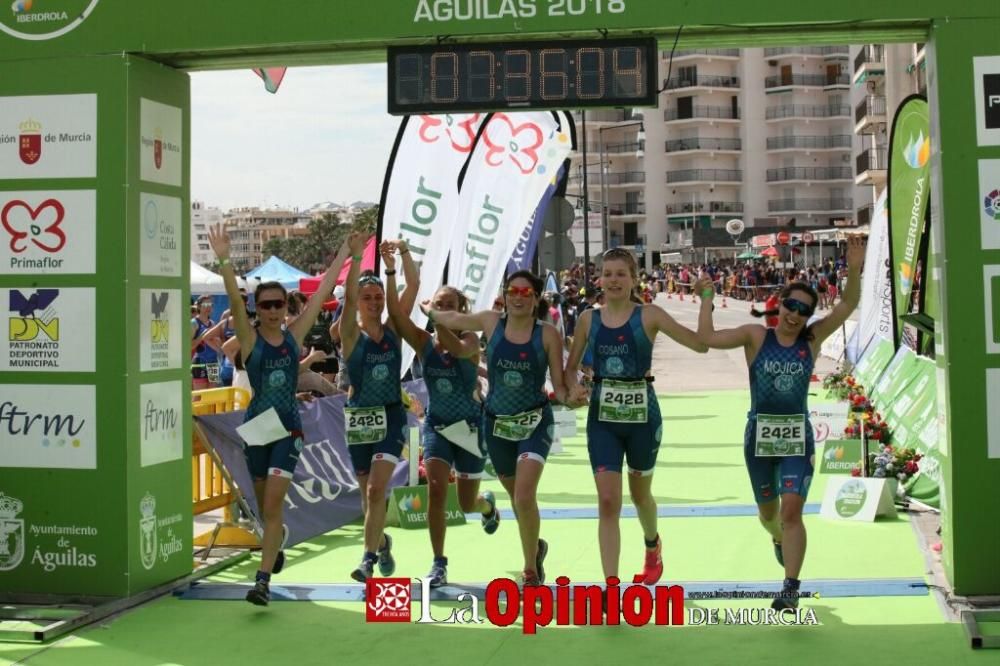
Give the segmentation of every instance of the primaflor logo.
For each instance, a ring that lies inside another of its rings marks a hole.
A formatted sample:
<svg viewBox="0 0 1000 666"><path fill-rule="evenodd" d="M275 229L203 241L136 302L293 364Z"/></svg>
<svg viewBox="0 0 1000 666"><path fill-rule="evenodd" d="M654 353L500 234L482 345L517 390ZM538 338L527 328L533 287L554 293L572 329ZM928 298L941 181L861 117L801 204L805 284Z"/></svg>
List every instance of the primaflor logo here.
<svg viewBox="0 0 1000 666"><path fill-rule="evenodd" d="M99 0L13 0L10 6L10 12L0 11L0 31L18 39L33 41L47 40L59 37L73 30L86 20L98 4Z"/></svg>

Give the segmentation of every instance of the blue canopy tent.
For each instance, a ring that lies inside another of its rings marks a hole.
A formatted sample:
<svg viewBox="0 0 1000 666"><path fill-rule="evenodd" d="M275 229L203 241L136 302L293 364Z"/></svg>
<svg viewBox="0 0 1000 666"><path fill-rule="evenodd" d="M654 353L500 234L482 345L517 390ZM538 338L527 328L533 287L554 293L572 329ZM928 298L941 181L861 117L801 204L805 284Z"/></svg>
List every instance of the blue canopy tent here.
<svg viewBox="0 0 1000 666"><path fill-rule="evenodd" d="M263 264L246 274L248 287L251 292L262 282L277 281L288 290L299 289L300 279L306 277L311 277L306 273L301 271L283 261L275 256L270 256Z"/></svg>

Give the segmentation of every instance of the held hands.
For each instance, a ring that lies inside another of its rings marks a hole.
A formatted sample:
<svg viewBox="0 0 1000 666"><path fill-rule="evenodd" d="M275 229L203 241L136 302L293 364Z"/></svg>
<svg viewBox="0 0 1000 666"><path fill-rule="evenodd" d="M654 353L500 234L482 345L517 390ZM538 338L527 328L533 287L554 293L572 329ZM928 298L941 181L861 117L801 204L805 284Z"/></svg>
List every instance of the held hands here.
<svg viewBox="0 0 1000 666"><path fill-rule="evenodd" d="M209 227L209 242L217 258L221 260L228 260L230 249L230 240L222 222Z"/></svg>
<svg viewBox="0 0 1000 666"><path fill-rule="evenodd" d="M847 249L846 256L848 267L861 269L864 262L865 251L866 251L864 238L860 235L849 235L847 241Z"/></svg>
<svg viewBox="0 0 1000 666"><path fill-rule="evenodd" d="M574 383L568 387L565 404L573 409L585 406L589 403L590 391L586 388L578 383Z"/></svg>
<svg viewBox="0 0 1000 666"><path fill-rule="evenodd" d="M391 241L386 240L382 242L379 248L379 251L386 270L394 270L396 266L396 260L395 255L396 245Z"/></svg>
<svg viewBox="0 0 1000 666"><path fill-rule="evenodd" d="M419 302L419 306L424 315L431 319L433 310L432 309L432 303L430 299Z"/></svg>
<svg viewBox="0 0 1000 666"><path fill-rule="evenodd" d="M710 277L702 277L695 282L695 294L701 297L703 301L711 302L715 294L714 284Z"/></svg>

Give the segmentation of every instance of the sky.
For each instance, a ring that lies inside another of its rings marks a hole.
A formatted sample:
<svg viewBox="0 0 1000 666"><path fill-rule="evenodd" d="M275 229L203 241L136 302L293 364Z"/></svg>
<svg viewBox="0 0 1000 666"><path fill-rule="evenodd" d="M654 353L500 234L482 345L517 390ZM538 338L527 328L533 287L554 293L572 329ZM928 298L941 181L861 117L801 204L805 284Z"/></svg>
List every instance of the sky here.
<svg viewBox="0 0 1000 666"><path fill-rule="evenodd" d="M223 210L239 206L273 206L307 208L324 200L348 204L358 200L378 202L388 158L401 119L386 114L386 68L385 64L289 68L277 94L266 93L262 80L250 70L191 73L192 121L192 199Z"/></svg>

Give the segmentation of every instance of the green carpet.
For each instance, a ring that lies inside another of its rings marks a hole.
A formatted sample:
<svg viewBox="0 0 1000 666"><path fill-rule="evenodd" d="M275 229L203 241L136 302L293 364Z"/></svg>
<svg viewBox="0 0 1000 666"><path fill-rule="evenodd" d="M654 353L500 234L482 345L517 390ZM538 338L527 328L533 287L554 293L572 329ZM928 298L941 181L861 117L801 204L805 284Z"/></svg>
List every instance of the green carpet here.
<svg viewBox="0 0 1000 666"><path fill-rule="evenodd" d="M970 650L961 625L945 622L933 596L807 600L822 626L549 627L532 636L523 634L519 624L509 627L365 623L363 603L275 603L263 610L240 602L159 600L48 647L0 643L0 663L30 658L29 665L128 664L351 664L366 660L473 665L535 662L567 664L663 662L705 664L772 664L785 658L833 665L846 659L894 663L996 664L997 653ZM742 460L742 436L749 399L746 391L663 396L664 435L653 489L660 504L752 504L753 498ZM768 538L754 517L660 518L665 564L664 581L776 581L782 577ZM810 579L921 577L926 569L907 518L862 525L806 516L809 546L802 576L806 590ZM505 520L496 535L486 536L477 522L449 529L446 551L450 559L449 578L455 582L481 582L518 574L522 563L515 521ZM352 525L289 549L286 570L276 579L288 584L345 582L361 555L361 525ZM596 519L543 520L542 535L551 544L546 566L550 582L559 574L579 582L600 580ZM541 508L594 506L594 487L582 434L564 441L565 452L550 458L539 487ZM427 533L393 528L398 576L423 577L432 562ZM622 520L621 577L627 578L641 567L642 536L636 519ZM214 581L246 582L253 577L256 558L213 576ZM687 608L764 608L767 602L687 602ZM816 478L809 499L820 503L826 479ZM489 483L504 508L509 508L509 500L496 481ZM446 617L450 603L434 603L434 617ZM578 422L583 425L586 412L578 411Z"/></svg>

